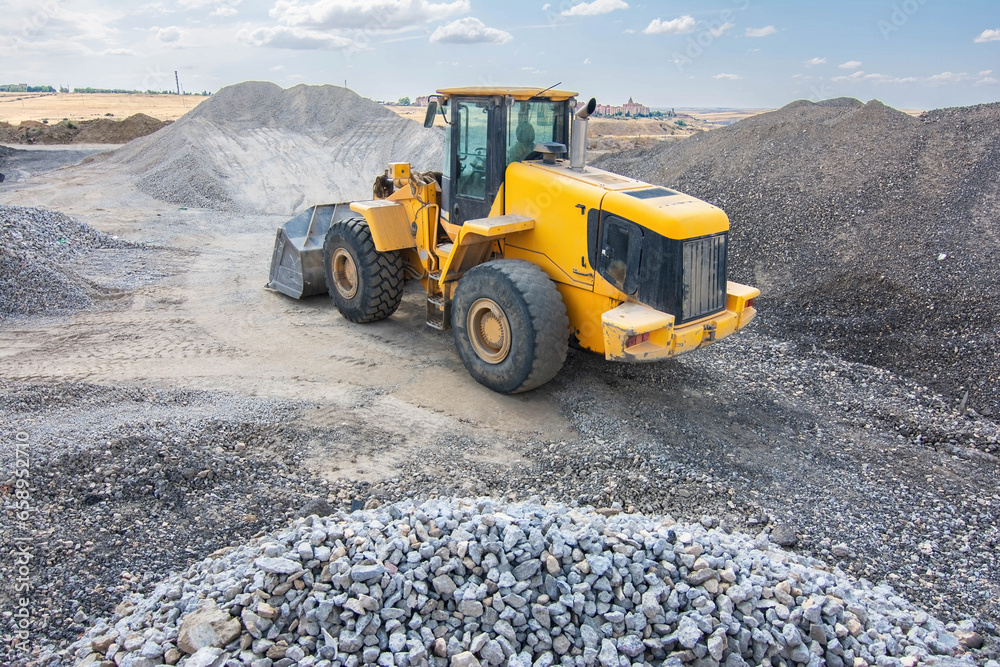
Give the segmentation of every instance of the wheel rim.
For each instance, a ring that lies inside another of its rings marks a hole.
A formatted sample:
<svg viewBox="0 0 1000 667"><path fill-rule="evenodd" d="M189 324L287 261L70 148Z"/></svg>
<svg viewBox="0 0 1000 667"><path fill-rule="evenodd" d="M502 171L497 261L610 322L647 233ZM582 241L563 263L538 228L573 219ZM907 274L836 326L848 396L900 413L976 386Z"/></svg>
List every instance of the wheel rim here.
<svg viewBox="0 0 1000 667"><path fill-rule="evenodd" d="M339 294L346 299L351 299L356 295L358 288L358 277L357 268L352 256L345 248L338 248L334 253L331 260L333 283Z"/></svg>
<svg viewBox="0 0 1000 667"><path fill-rule="evenodd" d="M467 329L472 346L478 356L489 364L500 364L509 355L511 344L511 327L505 314L498 304L490 299L484 298L476 301L469 310L467 321Z"/></svg>

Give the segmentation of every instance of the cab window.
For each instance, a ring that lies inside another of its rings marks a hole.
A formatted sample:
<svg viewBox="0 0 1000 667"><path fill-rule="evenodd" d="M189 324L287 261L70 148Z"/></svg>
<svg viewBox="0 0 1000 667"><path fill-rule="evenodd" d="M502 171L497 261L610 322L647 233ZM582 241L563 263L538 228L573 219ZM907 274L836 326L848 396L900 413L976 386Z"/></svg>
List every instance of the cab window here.
<svg viewBox="0 0 1000 667"><path fill-rule="evenodd" d="M541 142L564 142L563 119L565 102L539 101L518 101L507 111L507 164L528 159L535 159L540 156L534 149L535 144Z"/></svg>
<svg viewBox="0 0 1000 667"><path fill-rule="evenodd" d="M487 146L489 110L486 102L459 102L457 106L459 127L458 126L457 165L457 195L465 197L483 200L486 196L487 166Z"/></svg>

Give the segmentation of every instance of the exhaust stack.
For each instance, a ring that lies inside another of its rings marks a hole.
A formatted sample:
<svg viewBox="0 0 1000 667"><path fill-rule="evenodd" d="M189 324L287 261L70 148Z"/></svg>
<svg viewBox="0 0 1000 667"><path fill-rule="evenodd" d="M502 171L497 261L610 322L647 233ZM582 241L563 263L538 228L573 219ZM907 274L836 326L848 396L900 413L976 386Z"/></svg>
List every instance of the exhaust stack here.
<svg viewBox="0 0 1000 667"><path fill-rule="evenodd" d="M596 98L591 98L587 104L576 113L573 119L571 146L571 169L584 170L586 163L586 150L588 118L596 109Z"/></svg>

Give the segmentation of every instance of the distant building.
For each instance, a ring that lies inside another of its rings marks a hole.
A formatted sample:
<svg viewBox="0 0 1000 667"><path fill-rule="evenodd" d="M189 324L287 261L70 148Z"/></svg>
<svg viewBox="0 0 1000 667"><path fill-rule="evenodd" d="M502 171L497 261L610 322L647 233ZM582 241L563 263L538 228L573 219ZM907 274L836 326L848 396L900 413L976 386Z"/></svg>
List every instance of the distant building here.
<svg viewBox="0 0 1000 667"><path fill-rule="evenodd" d="M637 103L630 97L626 104L617 106L601 104L597 105L594 115L599 116L647 117L651 115L651 109L647 106Z"/></svg>
<svg viewBox="0 0 1000 667"><path fill-rule="evenodd" d="M416 98L415 102L415 106L424 107L428 106L430 98L430 96L421 96Z"/></svg>

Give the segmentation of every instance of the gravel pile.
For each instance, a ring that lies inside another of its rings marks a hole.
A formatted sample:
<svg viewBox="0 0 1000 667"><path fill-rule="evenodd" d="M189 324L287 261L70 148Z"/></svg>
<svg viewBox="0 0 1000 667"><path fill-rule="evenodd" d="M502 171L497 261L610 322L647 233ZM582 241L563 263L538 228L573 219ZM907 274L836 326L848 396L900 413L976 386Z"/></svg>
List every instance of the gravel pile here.
<svg viewBox="0 0 1000 667"><path fill-rule="evenodd" d="M0 317L1 321L12 315L23 315L51 311L66 311L90 307L95 297L101 293L101 287L80 275L74 265L101 250L119 250L137 247L107 235L64 214L43 209L0 205Z"/></svg>
<svg viewBox="0 0 1000 667"><path fill-rule="evenodd" d="M145 114L138 113L121 120L106 118L72 122L66 121L48 124L31 123L16 125L0 122L0 142L22 144L37 144L41 145L87 143L124 144L138 137L147 136L168 124Z"/></svg>
<svg viewBox="0 0 1000 667"><path fill-rule="evenodd" d="M300 85L286 90L272 83L248 82L224 88L164 130L134 142L107 158L131 175L139 189L155 198L174 204L237 212L291 214L314 204L370 198L372 182L390 161L411 161L419 170L438 169L442 163L443 138L440 130L427 129L341 87Z"/></svg>
<svg viewBox="0 0 1000 667"><path fill-rule="evenodd" d="M780 551L768 541L650 516L594 513L565 507L441 499L417 505L408 503L328 517L310 516L253 543L211 557L160 584L149 596L136 596L121 605L115 626L99 625L68 650L69 656L93 665L104 659L135 667L176 663L186 655L185 665L381 665L523 666L574 665L740 665L753 664L902 665L933 664L933 655L951 656L959 651L959 640L940 623L894 594L889 587L856 582L813 561Z"/></svg>
<svg viewBox="0 0 1000 667"><path fill-rule="evenodd" d="M915 118L874 101L864 104L850 98L814 103L802 101L678 143L602 157L594 161L597 166L685 191L721 206L732 219L730 262L732 278L762 287L760 330L836 352L842 356L898 371L957 399L969 391L969 405L984 413L1000 414L1000 317L991 296L1000 290L1000 175L1000 104L932 111Z"/></svg>

